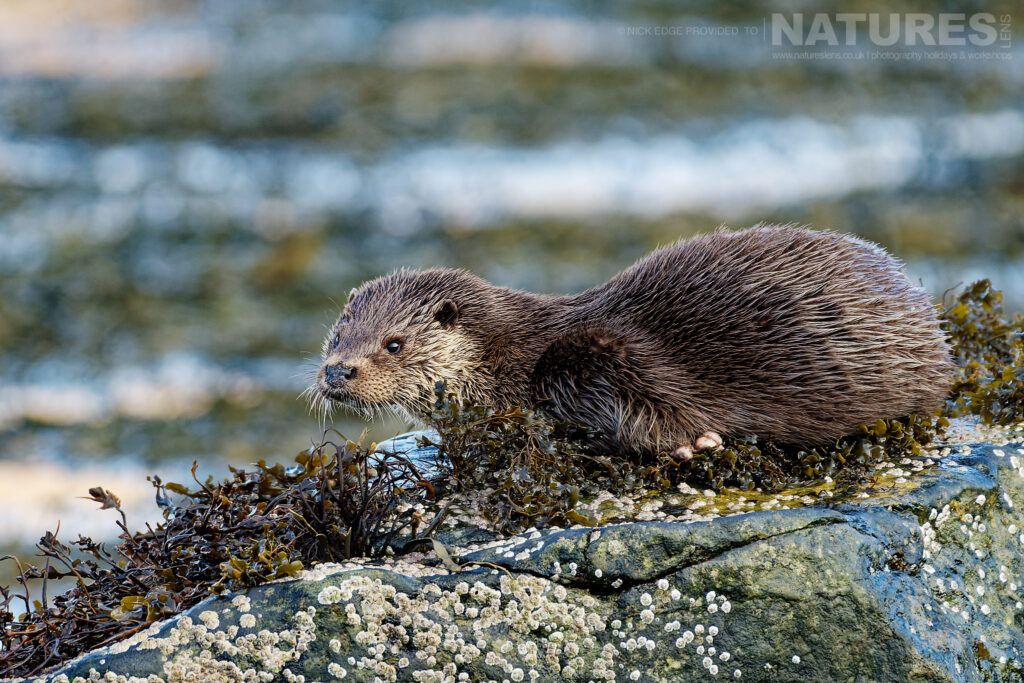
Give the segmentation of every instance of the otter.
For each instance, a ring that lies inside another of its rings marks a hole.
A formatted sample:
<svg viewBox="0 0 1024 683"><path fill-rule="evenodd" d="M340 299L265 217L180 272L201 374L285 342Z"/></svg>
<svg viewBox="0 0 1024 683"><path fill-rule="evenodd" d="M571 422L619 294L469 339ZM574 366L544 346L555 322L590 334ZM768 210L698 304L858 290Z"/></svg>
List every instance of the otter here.
<svg viewBox="0 0 1024 683"><path fill-rule="evenodd" d="M590 426L606 449L667 452L688 460L696 449L721 446L723 436L761 436L783 444L813 446L830 442L876 420L934 413L947 395L952 365L950 351L929 296L906 277L900 262L876 245L852 236L791 226L759 225L736 232L720 229L654 251L600 286L572 295L538 294L495 286L463 269L398 270L353 290L342 313L326 339L314 390L329 401L345 404L371 417L377 409L391 407L415 422L425 422L433 408L435 382L442 381L453 395L495 407L536 406L555 418Z"/></svg>

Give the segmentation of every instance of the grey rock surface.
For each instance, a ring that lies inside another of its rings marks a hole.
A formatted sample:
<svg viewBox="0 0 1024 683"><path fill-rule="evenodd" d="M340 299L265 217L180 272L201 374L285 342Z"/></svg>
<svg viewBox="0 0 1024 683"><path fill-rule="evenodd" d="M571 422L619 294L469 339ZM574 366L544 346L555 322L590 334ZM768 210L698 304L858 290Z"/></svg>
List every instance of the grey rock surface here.
<svg viewBox="0 0 1024 683"><path fill-rule="evenodd" d="M115 680L470 681L681 681L737 678L746 681L1020 681L1024 641L1024 534L1024 449L1014 444L966 448L866 496L796 508L758 511L689 523L646 521L589 529L544 530L452 552L462 562L458 571L398 560L386 565L322 565L291 580L209 600L122 643L89 654L40 680L64 682L115 675Z"/></svg>

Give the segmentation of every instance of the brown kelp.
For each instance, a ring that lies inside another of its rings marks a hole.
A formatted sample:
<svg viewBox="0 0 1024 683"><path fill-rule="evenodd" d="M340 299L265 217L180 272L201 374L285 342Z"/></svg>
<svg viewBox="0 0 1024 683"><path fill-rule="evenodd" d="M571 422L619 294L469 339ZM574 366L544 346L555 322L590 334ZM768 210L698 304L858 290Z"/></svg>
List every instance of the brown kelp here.
<svg viewBox="0 0 1024 683"><path fill-rule="evenodd" d="M652 469L623 467L623 458L588 451L585 445L592 432L586 428L550 418L540 411L516 407L500 411L446 395L443 384L435 387L435 401L430 420L438 435L436 439L424 439L425 444L437 447L437 467L448 486L483 503L478 506L492 529L500 533L515 533L526 528L589 522L574 510L580 499L604 490L623 491L638 487Z"/></svg>
<svg viewBox="0 0 1024 683"><path fill-rule="evenodd" d="M950 422L944 417L925 417L913 415L901 419L876 421L873 425L862 425L858 433L843 438L826 446L803 448L776 444L768 440L727 439L721 449L696 453L693 459L672 470L677 478L696 486L714 489L731 488L750 490L774 491L795 487L828 477L838 482L837 490L846 490L858 486L873 467L883 461L910 456L922 456Z"/></svg>
<svg viewBox="0 0 1024 683"><path fill-rule="evenodd" d="M951 415L976 415L986 423L1004 425L1014 424L1024 419L1024 315L1008 316L1003 309L1002 293L992 289L991 283L986 279L974 283L958 295L942 312L958 365L958 372L947 403L947 413Z"/></svg>

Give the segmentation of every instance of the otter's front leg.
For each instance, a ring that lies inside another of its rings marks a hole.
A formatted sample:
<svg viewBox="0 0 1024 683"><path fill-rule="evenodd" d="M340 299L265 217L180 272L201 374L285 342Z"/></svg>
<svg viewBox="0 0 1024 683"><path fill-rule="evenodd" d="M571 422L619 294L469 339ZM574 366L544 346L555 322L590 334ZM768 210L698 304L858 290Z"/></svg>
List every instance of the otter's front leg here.
<svg viewBox="0 0 1024 683"><path fill-rule="evenodd" d="M618 328L602 324L579 326L568 330L548 346L535 367L532 380L533 393L540 406L555 417L595 428L602 432L604 445L614 450L645 451L670 451L681 444L700 444L699 448L714 445L717 435L701 427L704 415L692 405L690 393L674 367L664 364L670 355L645 333L634 329Z"/></svg>

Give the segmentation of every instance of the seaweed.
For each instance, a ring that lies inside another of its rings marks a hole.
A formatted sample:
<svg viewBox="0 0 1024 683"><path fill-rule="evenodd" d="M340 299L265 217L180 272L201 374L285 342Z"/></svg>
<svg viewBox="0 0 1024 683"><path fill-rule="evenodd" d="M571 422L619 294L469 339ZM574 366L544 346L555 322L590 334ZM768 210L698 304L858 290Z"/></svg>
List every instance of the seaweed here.
<svg viewBox="0 0 1024 683"><path fill-rule="evenodd" d="M430 422L439 435L436 439L422 438L422 444L437 448L436 466L453 489L476 498L479 508L493 530L507 534L533 527L574 524L592 525L593 521L575 510L582 496L593 496L603 490L626 491L647 483L653 470L623 466L623 457L590 451L587 446L597 434L587 427L553 419L540 411L518 407L498 410L447 395L443 382L435 386L435 400Z"/></svg>
<svg viewBox="0 0 1024 683"><path fill-rule="evenodd" d="M950 416L975 415L986 423L1007 426L1024 420L1024 315L1007 316L1003 308L1002 294L986 279L975 282L944 307L942 317L952 345L957 371L944 413Z"/></svg>
<svg viewBox="0 0 1024 683"><path fill-rule="evenodd" d="M682 482L703 488L778 491L830 478L837 482L836 490L851 489L863 483L869 473L882 461L911 456L923 457L950 424L945 416L909 416L861 426L857 433L817 448L799 448L762 439L726 439L722 448L698 452L688 461L675 460L670 454L632 453L609 454L589 449L595 435L591 429L548 418L543 412L516 408L499 411L446 396L442 385L438 385L431 421L438 433L438 439L422 438L422 443L438 448L437 467L448 476L444 480L464 494L475 496L479 510L493 530L506 534L555 525L597 523L577 510L578 503L604 492L642 496L663 491Z"/></svg>
<svg viewBox="0 0 1024 683"><path fill-rule="evenodd" d="M859 486L874 467L883 461L910 456L924 456L927 450L949 425L948 418L911 415L901 419L879 420L871 425L862 425L857 433L837 440L834 444L812 448L802 448L777 444L767 440L726 439L721 449L698 452L691 461L680 463L666 462L666 469L676 466L671 478L716 490L731 488L746 490L778 491L795 487L829 477L837 482L836 489L841 491Z"/></svg>

